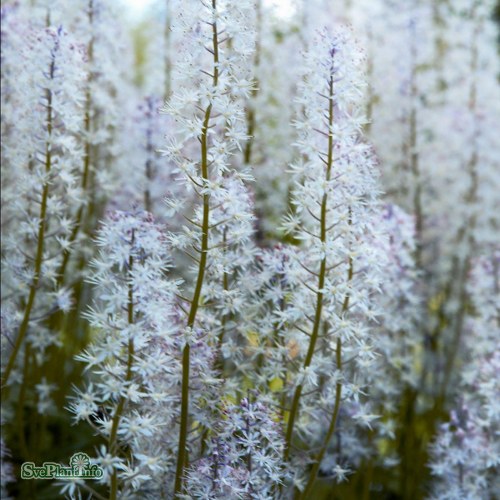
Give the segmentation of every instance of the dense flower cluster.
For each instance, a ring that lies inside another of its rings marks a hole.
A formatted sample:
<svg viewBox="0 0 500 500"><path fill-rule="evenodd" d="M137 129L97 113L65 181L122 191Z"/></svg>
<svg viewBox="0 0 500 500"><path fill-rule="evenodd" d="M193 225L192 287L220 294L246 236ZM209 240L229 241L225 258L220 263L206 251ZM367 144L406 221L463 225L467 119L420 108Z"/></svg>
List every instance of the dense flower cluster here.
<svg viewBox="0 0 500 500"><path fill-rule="evenodd" d="M2 437L0 444L0 465L1 474L0 478L1 484L1 490L0 490L2 498L7 499L9 498L7 491L7 485L15 481L12 464L9 462L10 454L8 450L5 445L3 438Z"/></svg>
<svg viewBox="0 0 500 500"><path fill-rule="evenodd" d="M303 106L304 116L295 123L298 133L297 146L303 160L291 166L295 181L292 202L293 213L285 220L285 227L301 244L295 257L297 261L289 277L294 289L287 308L281 315L281 320L291 327L284 342L294 342L297 346L295 363L300 368L290 377L292 398L287 433L287 447L292 448L295 424L301 441L317 443L321 450L315 459L319 463L333 434L341 402L357 401L363 388L364 372L374 357L373 346L367 327L377 314L372 305L373 295L379 286L383 258L377 257L378 249L372 242L380 237L372 220L379 209L374 157L370 147L362 140L361 131L363 117L356 105L363 83L359 70L361 55L354 48L348 31L339 31L331 35L325 32L314 42L306 55L304 77L299 89L298 103ZM317 433L324 425L327 430L326 436ZM351 365L342 364L347 357ZM302 488L298 476L295 482ZM310 480L305 495L309 492Z"/></svg>
<svg viewBox="0 0 500 500"><path fill-rule="evenodd" d="M238 405L229 405L223 409L221 422L216 435L207 446L207 456L199 459L187 473L187 498L219 499L230 498L249 498L263 499L272 497L278 490L286 475L282 460L284 442L279 426L266 406L259 402L253 403L251 399L245 396Z"/></svg>
<svg viewBox="0 0 500 500"><path fill-rule="evenodd" d="M109 0L8 0L2 4L2 306L1 323L2 387L1 498L57 498L251 499L370 498L489 500L499 491L500 355L498 348L500 298L498 132L499 103L497 33L491 17L494 0L316 0L194 0L149 1L140 20L126 18L120 3ZM104 472L98 479L76 477L45 481L21 480L20 463L64 462L80 451Z"/></svg>
<svg viewBox="0 0 500 500"><path fill-rule="evenodd" d="M86 364L85 370L92 373L88 386L78 391L70 406L76 420L86 420L108 443L100 447L97 463L106 471L101 480L109 485L113 495L127 495L130 489L137 490L144 481L150 480L155 468L148 466L157 457L147 454L152 451L143 443L163 426L172 424L176 412L160 404L169 398L176 397L175 390L170 394L164 376L171 376L169 383L176 387L179 376L172 352L178 333L175 320L175 297L178 283L164 278L168 264L168 248L165 235L147 213L112 212L107 218L97 237L98 257L91 263L93 270L90 280L99 292L100 300L86 314L90 324L98 332L89 347L75 359ZM122 450L126 447L133 451L132 461ZM158 404L162 406L161 411L154 411ZM159 397L164 392L164 398Z"/></svg>
<svg viewBox="0 0 500 500"><path fill-rule="evenodd" d="M61 28L44 28L39 30L34 27L25 33L20 55L11 53L8 46L6 52L6 65L14 56L23 58L23 68L18 76L28 81L26 86L7 88L9 99L7 105L15 109L14 122L6 124L4 152L6 193L3 226L8 231L5 236L3 259L4 321L2 342L8 341L13 345L2 378L4 384L8 384L11 374L19 380L22 364L15 360L27 355L20 349L29 343L38 364L43 364L47 349L58 342L58 338L43 323L56 310L66 311L71 308L71 293L61 285L61 270L67 253L71 251L72 241L71 236L83 195L79 181L82 152L80 137L84 122L82 106L83 92L81 82L86 78L82 68L84 53L79 44Z"/></svg>
<svg viewBox="0 0 500 500"><path fill-rule="evenodd" d="M432 446L432 460L431 467L433 474L439 478L434 491L434 498L458 499L467 498L491 498L499 488L498 471L500 464L500 446L498 438L500 419L500 407L498 401L498 395L500 391L500 356L497 348L498 340L497 335L500 324L500 311L497 299L500 281L499 251L495 251L491 257L483 257L474 263L471 282L474 286L471 293L476 311L467 326L470 347L466 366L461 367L459 396L455 407L451 412L449 421L441 426L436 440Z"/></svg>

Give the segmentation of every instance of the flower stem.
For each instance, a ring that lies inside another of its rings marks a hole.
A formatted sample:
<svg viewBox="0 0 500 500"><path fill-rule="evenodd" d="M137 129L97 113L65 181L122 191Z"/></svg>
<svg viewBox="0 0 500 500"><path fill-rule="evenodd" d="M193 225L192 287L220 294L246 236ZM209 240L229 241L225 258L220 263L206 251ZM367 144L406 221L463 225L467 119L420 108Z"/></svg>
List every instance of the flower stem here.
<svg viewBox="0 0 500 500"><path fill-rule="evenodd" d="M340 407L342 384L340 380L336 382L335 400L331 419L322 447L315 458L315 462L311 470L308 482L304 490L300 496L300 500L307 499L316 480L316 478L329 442L335 431L338 414ZM337 369L341 371L342 365L342 346L340 338L338 337L336 347L336 359Z"/></svg>
<svg viewBox="0 0 500 500"><path fill-rule="evenodd" d="M186 343L182 356L182 374L181 409L178 452L174 491L174 496L178 498L182 491L184 469L187 465L186 451L189 414L189 384L190 362L190 344ZM203 193L203 200L202 230L201 251L196 283L187 323L187 328L191 330L194 326L199 305L206 267L208 247L210 205L210 197L209 193ZM206 109L200 138L201 146L201 171L202 177L205 182L209 181L208 168L208 133L212 107L211 102ZM216 87L218 83L218 65L219 59L217 25L214 19L212 26L213 59L214 63L213 76L213 86ZM216 11L216 0L212 0L212 9Z"/></svg>
<svg viewBox="0 0 500 500"><path fill-rule="evenodd" d="M245 165L250 165L252 158L252 150L254 142L254 137L256 121L255 110L255 102L258 92L258 79L256 76L255 81L255 85L251 94L251 100L248 104L247 119L247 133L248 139L244 151L244 161ZM257 0L256 5L256 16L257 14L256 25L257 30L256 37L256 42L253 65L254 71L257 72L260 65L261 47L262 10L261 0Z"/></svg>
<svg viewBox="0 0 500 500"><path fill-rule="evenodd" d="M321 323L324 295L323 291L326 277L327 259L325 254L321 262L318 277L318 288L316 302L316 310L311 338L305 360L303 365L304 369L310 366L315 350ZM299 405L303 387L302 383L297 386L294 394L285 437L285 443L284 460L288 461L289 457L295 422L298 415ZM326 170L326 182L330 180L331 171L333 163L333 134L331 133L334 117L333 75L331 74L329 82L329 119L328 152ZM327 228L327 205L328 197L326 191L322 197L320 221L321 231L320 236L322 244L326 242Z"/></svg>
<svg viewBox="0 0 500 500"><path fill-rule="evenodd" d="M113 419L109 442L109 451L112 455L115 453L117 446L117 433L122 413L127 399L122 395L117 406ZM132 255L129 256L128 275L128 304L127 308L128 320L129 325L134 324L134 311L132 273L133 264L134 260ZM135 351L133 338L129 336L128 347L128 354L125 384L128 385L132 378L132 367ZM116 500L117 496L118 485L117 470L115 468L111 477L110 500ZM134 239L134 233L132 233L131 245L133 245Z"/></svg>
<svg viewBox="0 0 500 500"><path fill-rule="evenodd" d="M169 99L171 92L172 69L171 52L171 14L171 0L166 0L165 7L165 29L164 33L165 51L165 78L164 99L165 101Z"/></svg>
<svg viewBox="0 0 500 500"><path fill-rule="evenodd" d="M315 462L311 470L308 482L304 490L300 496L300 500L307 499L315 482L320 466L328 445L336 429L337 419L340 407L342 388L342 383L340 378L336 384L335 398L333 410L328 430L320 450L315 458ZM341 339L337 337L336 348L336 360L337 370L340 372L342 368L342 346ZM350 293L346 294L342 308L342 315L348 310L350 298ZM353 262L351 257L349 260L348 278L348 282L352 281L353 273Z"/></svg>
<svg viewBox="0 0 500 500"><path fill-rule="evenodd" d="M91 150L90 135L92 122L91 117L92 102L91 87L91 82L92 76L89 72L87 79L85 102L84 129L84 134L85 140L84 149L83 168L81 184L83 193L86 193L88 186L88 182L90 170L90 156ZM69 244L68 248L64 250L62 262L58 272L58 285L61 286L63 284L67 266L70 258L73 244L75 242L81 228L84 212L84 204L81 204L77 213L74 226L69 239ZM92 33L87 48L89 68L92 68L94 56L94 37ZM92 30L94 12L93 5L93 0L89 0L88 7L88 17L89 25Z"/></svg>
<svg viewBox="0 0 500 500"><path fill-rule="evenodd" d="M2 387L6 386L15 363L17 355L26 335L38 288L43 260L45 232L47 223L46 219L49 194L49 182L48 175L50 174L52 163L52 149L51 140L53 124L52 90L46 89L47 101L47 139L45 149L45 173L46 177L43 184L37 240L37 247L34 266L34 274L30 289L27 303L25 308L23 317L15 343L2 378ZM55 71L55 54L53 51L49 68L48 80L53 80Z"/></svg>
<svg viewBox="0 0 500 500"><path fill-rule="evenodd" d="M418 134L417 127L418 123L417 106L418 91L417 80L417 46L416 35L413 31L410 53L411 61L410 87L411 107L409 121L409 144L410 168L413 178L414 189L413 198L413 205L415 213L415 226L416 236L415 261L418 268L421 268L421 259L423 224L422 191L422 184L418 148Z"/></svg>
<svg viewBox="0 0 500 500"><path fill-rule="evenodd" d="M153 163L152 156L154 153L154 147L152 141L153 124L149 121L146 134L146 147L147 159L145 165L145 180L146 186L144 192L144 207L147 212L152 212L151 187L153 176ZM152 100L148 98L147 103L147 108L148 106L146 117L150 120L154 112Z"/></svg>

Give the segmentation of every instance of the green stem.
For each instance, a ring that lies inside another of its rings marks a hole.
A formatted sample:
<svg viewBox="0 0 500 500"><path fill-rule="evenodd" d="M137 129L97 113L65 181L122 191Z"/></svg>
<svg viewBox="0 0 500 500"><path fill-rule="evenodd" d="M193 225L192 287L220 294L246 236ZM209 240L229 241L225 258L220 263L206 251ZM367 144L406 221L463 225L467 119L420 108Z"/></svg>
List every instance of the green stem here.
<svg viewBox="0 0 500 500"><path fill-rule="evenodd" d="M321 261L319 273L314 323L311 338L305 360L303 365L304 369L308 368L311 364L317 341L322 315L324 292L323 292L326 276L327 261L325 256ZM285 441L286 445L284 455L284 460L288 461L290 453L292 439L295 422L298 415L300 400L303 389L302 383L296 387L293 399L286 432ZM326 171L326 181L330 181L331 170L333 163L333 134L331 133L334 117L333 75L331 74L329 82L329 114L328 153ZM322 196L320 223L321 229L320 237L322 243L326 243L327 227L327 203L328 199L326 191Z"/></svg>
<svg viewBox="0 0 500 500"><path fill-rule="evenodd" d="M126 401L125 396L120 396L119 402L116 409L112 424L109 441L109 452L112 454L116 453L117 449L117 434L120 421ZM130 255L129 260L128 279L129 277L128 290L128 304L127 308L128 318L128 324L134 324L134 309L133 296L132 269L134 261L132 254ZM127 386L132 379L132 368L135 351L133 338L129 336L128 347L128 355L125 382ZM111 477L110 500L116 500L117 496L118 486L117 470L115 468ZM132 233L132 245L134 240L134 233Z"/></svg>
<svg viewBox="0 0 500 500"><path fill-rule="evenodd" d="M187 465L187 449L186 451L189 414L189 384L190 362L190 344L186 343L182 356L182 377L181 400L181 410L178 451L174 491L174 497L178 497L182 493L184 469ZM187 330L193 330L199 305L206 267L208 249L210 202L210 194L204 193L203 198L202 233L201 251L197 277L187 323ZM209 181L208 164L208 133L212 107L211 102L206 109L200 138L201 146L201 171L202 177L205 182ZM214 64L213 71L213 86L217 87L219 74L218 65L219 60L218 43L217 24L214 20L212 24L212 39ZM216 12L216 0L212 0L212 8Z"/></svg>
<svg viewBox="0 0 500 500"><path fill-rule="evenodd" d="M335 399L332 416L322 447L315 458L315 462L311 470L308 482L303 492L300 496L299 499L307 499L309 494L311 491L316 479L320 466L328 445L335 431L337 419L340 407L342 388L342 384L339 380L336 384ZM336 357L337 369L340 371L342 367L342 347L340 338L337 339L336 352Z"/></svg>
<svg viewBox="0 0 500 500"><path fill-rule="evenodd" d="M418 96L416 60L417 59L415 34L413 34L411 48L411 60L412 62L410 80L410 88L411 106L409 122L410 132L409 143L410 169L412 173L414 186L413 203L415 214L415 225L416 237L415 258L416 264L420 269L421 263L422 235L423 229L422 196L421 175L419 161L419 156L417 148L418 144L418 138L417 125L418 121L417 110L417 103L416 101Z"/></svg>
<svg viewBox="0 0 500 500"><path fill-rule="evenodd" d="M151 188L151 184L153 179L153 165L152 156L154 153L154 147L152 141L152 124L150 123L146 132L146 147L147 159L145 165L146 186L144 192L144 204L146 212L152 212ZM147 106L148 104L148 109L147 113L149 119L153 115L152 101L148 99Z"/></svg>
<svg viewBox="0 0 500 500"><path fill-rule="evenodd" d="M373 479L374 467L374 459L370 456L364 464L364 468L366 471L362 478L362 500L370 500L370 487L372 483ZM373 447L374 430L371 430L368 435L369 442L369 446Z"/></svg>
<svg viewBox="0 0 500 500"><path fill-rule="evenodd" d="M171 90L171 82L172 64L170 52L171 52L171 11L170 6L171 0L166 0L165 25L165 30L164 34L165 40L165 90L164 97L165 101L170 98Z"/></svg>
<svg viewBox="0 0 500 500"><path fill-rule="evenodd" d="M306 500L315 483L320 466L330 441L335 432L338 415L340 407L342 390L342 383L339 378L336 384L335 399L331 420L322 446L320 450L315 458L315 462L311 470L308 482L303 492L299 498ZM342 346L341 339L337 337L336 348L336 363L338 372L342 371ZM342 315L349 309L350 295L348 292L344 299L342 310ZM347 279L348 283L352 281L353 275L353 261L350 257L349 262L348 276Z"/></svg>
<svg viewBox="0 0 500 500"><path fill-rule="evenodd" d="M17 421L19 438L19 446L23 457L26 459L30 458L28 455L28 450L25 433L25 425L24 416L25 412L24 407L26 392L29 383L28 380L31 351L31 345L28 341L25 347L25 351L23 373L23 379L20 390L18 405L18 417Z"/></svg>
<svg viewBox="0 0 500 500"><path fill-rule="evenodd" d="M92 122L91 117L92 102L91 85L92 75L89 73L87 80L85 102L84 129L84 135L85 139L83 165L82 180L81 184L83 193L87 192L90 167L90 158L91 150L90 135ZM81 229L84 211L83 203L79 208L76 217L74 226L69 239L69 247L63 251L63 259L58 274L58 285L61 286L64 282L65 273L71 254L73 245ZM88 59L88 65L91 71L94 57L94 38L92 33L87 47ZM93 0L89 0L88 7L88 17L89 25L92 30L94 12L93 7Z"/></svg>
<svg viewBox="0 0 500 500"><path fill-rule="evenodd" d="M244 161L245 165L249 165L252 158L252 150L254 142L254 135L256 122L255 109L255 102L258 92L258 79L256 76L255 81L255 86L252 91L251 96L251 100L248 105L247 120L247 133L248 139L244 151ZM261 0L257 0L256 5L256 11L257 17L256 22L257 32L253 66L256 74L260 64L261 46L262 7Z"/></svg>
<svg viewBox="0 0 500 500"><path fill-rule="evenodd" d="M30 442L28 447L33 461L36 463L39 456L38 451L40 421L41 415L36 411L29 412L30 418L30 434L29 438ZM35 381L40 380L41 376L41 370L37 363L35 351L34 353L31 349L32 382L32 386L35 385ZM39 403L39 395L37 391L34 391L33 396L33 408L37 408Z"/></svg>
<svg viewBox="0 0 500 500"><path fill-rule="evenodd" d="M2 378L2 387L5 387L8 382L11 373L14 367L17 355L26 335L38 288L43 260L45 231L47 223L46 219L47 213L47 206L49 194L49 183L48 176L51 170L52 162L52 149L51 140L53 125L52 92L48 88L46 92L47 98L47 134L48 138L45 149L45 170L46 178L43 185L40 209L40 215L37 239L37 248L35 257L34 274L22 320L15 343ZM55 57L53 54L49 68L49 80L53 80L55 69Z"/></svg>

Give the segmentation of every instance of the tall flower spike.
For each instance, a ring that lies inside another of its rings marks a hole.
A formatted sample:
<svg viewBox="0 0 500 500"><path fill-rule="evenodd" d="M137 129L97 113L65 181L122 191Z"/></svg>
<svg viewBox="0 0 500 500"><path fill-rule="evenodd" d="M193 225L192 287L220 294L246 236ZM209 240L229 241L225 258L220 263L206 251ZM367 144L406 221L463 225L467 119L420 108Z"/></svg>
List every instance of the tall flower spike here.
<svg viewBox="0 0 500 500"><path fill-rule="evenodd" d="M104 0L76 0L69 5L66 1L59 8L60 14L66 23L85 45L87 56L85 62L87 77L85 82L83 147L84 153L82 164L81 187L83 194L76 218L75 226L71 235L72 255L66 254L63 264L60 269L60 282L75 282L75 277L80 278L82 263L86 263L92 254L92 250L87 243L93 239L88 235L95 229L109 196L116 191L122 178L130 177L123 174L124 168L136 168L135 164L128 166L128 138L125 132L126 117L133 115L130 104L135 101L131 95L131 81L129 68L133 64L126 56L132 52L125 36L124 23L116 22L119 6Z"/></svg>
<svg viewBox="0 0 500 500"><path fill-rule="evenodd" d="M451 412L449 421L441 425L436 438L430 447L431 455L430 467L435 479L434 486L431 498L453 500L468 498L486 499L494 497L499 485L498 472L500 465L500 444L498 438L500 430L500 407L497 396L500 392L500 354L498 350L498 330L500 326L500 309L498 301L500 281L500 250L492 250L491 255L481 257L474 262L469 283L469 292L472 298L475 310L474 317L468 319L466 327L468 335L465 344L467 354L465 365L461 367L456 402Z"/></svg>
<svg viewBox="0 0 500 500"><path fill-rule="evenodd" d="M163 153L174 162L179 179L201 200L201 205L195 206L193 215L186 217L191 226L186 229L184 237L172 236L172 241L178 242L179 249L194 252L195 270L194 288L187 302L186 341L183 351L182 371L181 412L175 488L175 496L182 494L184 470L187 463L188 429L192 411L190 404L191 332L198 328L205 329L199 310L202 301L207 269L214 251L221 243L212 241L213 227L223 223L222 217L237 218L240 214L224 213L225 209L218 210L218 207L228 207L237 202L238 190L244 189L243 182L249 175L232 172L231 156L246 136L243 111L238 98L241 92L249 94L251 87L240 78L239 67L249 59L253 49L252 37L248 34L243 15L248 5L247 1L229 6L220 0L213 0L209 5L205 1L189 3L174 28L184 31L183 61L177 64L184 82L174 82L174 88L178 89L166 103L165 109L178 123L177 129ZM243 241L249 236L246 232L230 236ZM231 40L231 52L226 48Z"/></svg>
<svg viewBox="0 0 500 500"><path fill-rule="evenodd" d="M287 309L294 290L289 276L296 271L296 252L294 248L278 244L275 248L262 250L257 256L256 262L252 268L252 272L245 276L241 283L245 291L245 316L240 323L239 330L243 338L240 349L232 349L232 355L240 372L262 391L269 390L276 392L277 400L282 405L283 390L290 368L288 364L296 357L298 345L294 339L287 338Z"/></svg>
<svg viewBox="0 0 500 500"><path fill-rule="evenodd" d="M292 148L282 146L294 143L296 132L292 124L293 114L296 110L293 101L300 64L299 33L277 16L271 4L262 0L258 0L256 10L256 50L254 58L254 70L256 85L246 106L247 114L247 129L249 137L244 148L244 163L252 165L255 177L256 209L259 223L257 237L264 240L278 238L279 222L288 209L290 185L288 177L283 174L287 164L292 164L296 151ZM281 30L287 30L283 35Z"/></svg>
<svg viewBox="0 0 500 500"><path fill-rule="evenodd" d="M164 277L168 262L166 235L147 212L111 212L98 232L97 243L100 253L93 263L94 272L90 280L96 287L97 297L96 304L87 313L88 319L97 332L97 336L87 349L76 358L84 362L91 375L89 386L79 390L70 405L76 421L85 420L105 439L106 445L101 446L98 461L106 471L102 480L109 488L110 499L126 495L143 487L147 478L151 481L150 489L155 492L157 474L147 466L158 448L157 433L166 426L173 427L176 415L167 401L175 399L179 380L178 365L174 357L177 328L175 302L177 283ZM131 451L132 457L122 452L125 445ZM164 462L169 460L170 450L165 450ZM163 461L160 468L163 472L165 466Z"/></svg>
<svg viewBox="0 0 500 500"><path fill-rule="evenodd" d="M142 206L146 211L152 213L157 220L162 220L170 211L163 202L165 195L165 185L169 190L169 201L175 199L181 187L176 183L171 162L166 161L158 152L164 141L165 131L175 126L174 122L158 111L163 104L161 98L149 95L136 100L134 108L130 112L126 125L121 131L124 148L127 152L127 162L128 174L120 179L115 192L109 203L109 208L122 210L134 205ZM169 227L181 226L183 221L178 218L168 217Z"/></svg>
<svg viewBox="0 0 500 500"><path fill-rule="evenodd" d="M222 499L242 499L247 498L264 499L273 498L278 486L282 483L287 474L281 460L284 442L278 423L274 420L275 416L261 400L259 394L254 402L254 394L242 399L238 405L230 405L224 409L217 436L213 438L209 446L208 456L197 461L187 472L186 482L188 494L185 498Z"/></svg>
<svg viewBox="0 0 500 500"><path fill-rule="evenodd" d="M362 56L353 44L348 30L339 30L332 34L325 31L321 33L305 56L303 81L300 85L298 103L304 107L304 119L295 123L300 135L297 146L305 161L292 167L296 180L292 203L296 211L285 221L285 227L303 244L298 253L297 271L294 277L298 286L286 314L288 318L294 318L289 335L300 347L299 357L294 361L302 366L293 376L290 411L286 432L285 460L293 459L292 448L297 438L318 440L319 453L313 454L314 465L308 479L302 486L305 498L310 492L329 442L334 434L341 400L358 399L360 389L359 374L343 367L343 353L356 358L361 349L374 349L365 326L372 316L370 298L380 282L380 261L368 235L376 236L375 223L378 207L373 155L369 146L362 142L361 131L364 120L358 104L364 85L359 68ZM326 435L318 435L315 419L324 422L324 414L329 415L326 421ZM298 464L296 485L305 471Z"/></svg>
<svg viewBox="0 0 500 500"><path fill-rule="evenodd" d="M79 178L82 153L79 142L83 124L82 102L83 92L81 81L86 77L82 71L83 49L61 27L32 31L26 26L27 32L21 54L25 62L24 71L15 76L25 83L12 92L12 104L18 107L18 120L5 138L8 156L5 167L6 171L15 170L19 179L16 185L8 186L7 193L11 209L5 228L11 229L6 237L2 267L5 271L3 279L3 292L8 295L7 307L20 308L20 314L12 324L14 331L3 333L9 334L12 347L9 351L2 378L2 384L6 384L17 365L16 361L26 337L33 331L38 338L37 346L43 346L39 355L43 358L45 348L54 343L54 337L46 333L40 322L58 308L65 291L58 289L57 274L64 254L68 249L76 208L81 201ZM37 321L39 325L36 332L32 327Z"/></svg>
<svg viewBox="0 0 500 500"><path fill-rule="evenodd" d="M347 463L353 469L359 463L367 464L366 468L369 472L375 467L392 468L397 460L395 443L406 423L398 421L397 415L402 401L410 391L416 391L421 380L424 360L421 349L423 334L416 326L423 313L423 309L418 292L418 276L414 260L415 220L398 207L388 204L374 223L383 233L379 238L369 237L376 252L376 258L382 267L384 276L380 286L381 292L371 297L372 308L384 313L378 315L376 323L369 326L372 338L376 340L377 353L364 340L355 362L365 381L367 397L361 397L359 402L348 402L344 407L347 411L341 413L341 426L345 421L347 428L342 433L342 454L332 445L325 460L324 472L332 464ZM390 452L381 454L378 447L380 442L391 443Z"/></svg>

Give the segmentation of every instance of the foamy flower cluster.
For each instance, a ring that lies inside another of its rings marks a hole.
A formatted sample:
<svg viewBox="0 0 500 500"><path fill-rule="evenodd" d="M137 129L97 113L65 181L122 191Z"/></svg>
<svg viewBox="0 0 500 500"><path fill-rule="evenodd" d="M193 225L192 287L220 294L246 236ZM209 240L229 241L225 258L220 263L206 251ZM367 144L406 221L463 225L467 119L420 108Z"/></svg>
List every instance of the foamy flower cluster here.
<svg viewBox="0 0 500 500"><path fill-rule="evenodd" d="M178 283L165 277L169 262L166 235L147 212L111 212L100 229L96 242L100 255L92 262L93 272L90 281L96 287L97 299L86 315L97 334L88 348L76 358L83 363L90 376L87 387L78 389L69 407L76 421L85 420L107 442L99 448L98 462L106 472L100 481L109 486L111 495L127 495L148 481L153 482L158 471L153 465L159 460L148 440L167 425L174 425L176 411L171 402L177 399L176 388L179 378L179 366L175 359L175 344L178 333L176 320L175 299ZM126 447L132 451L132 457L124 451Z"/></svg>
<svg viewBox="0 0 500 500"><path fill-rule="evenodd" d="M71 235L75 223L77 207L82 201L80 182L82 158L81 138L84 116L82 107L84 72L82 68L85 55L83 49L62 27L37 30L28 24L23 24L24 44L14 56L23 59L23 68L16 77L24 84L8 88L7 107L16 108L16 120L9 125L4 137L5 199L9 207L3 221L4 239L2 294L4 308L3 317L2 346L4 358L3 383L18 378L21 368L22 347L28 339L33 348L39 365L43 365L46 348L57 343L57 337L46 329L44 321L57 310L68 311L71 307L71 299L68 291L61 286L61 269L65 254L71 251ZM7 65L13 56L8 45L5 55Z"/></svg>
<svg viewBox="0 0 500 500"><path fill-rule="evenodd" d="M466 365L461 367L460 384L457 390L457 404L450 414L450 420L440 427L437 437L431 448L431 470L436 479L432 498L458 499L469 498L487 499L494 495L499 486L498 473L500 465L500 448L498 437L500 430L500 406L498 402L498 395L500 391L500 354L497 347L498 341L497 334L500 323L500 309L498 303L498 294L500 279L500 254L497 249L490 257L483 257L475 262L472 272L470 287L476 314L467 323L467 339L463 340L467 349Z"/></svg>
<svg viewBox="0 0 500 500"><path fill-rule="evenodd" d="M386 280L382 287L383 292L379 299L381 308L385 313L379 325L379 351L384 357L380 369L389 369L392 373L387 375L391 383L372 381L380 389L387 392L387 398L386 405L396 404L396 394L401 391L401 384L416 387L419 382L421 363L419 350L423 340L420 335L417 327L418 315L421 311L418 292L418 273L414 262L415 242L415 220L396 205L387 205L382 216L381 226L385 226L387 233L387 239L383 242L388 246L383 250L388 259L385 266ZM392 389L397 392L391 394Z"/></svg>
<svg viewBox="0 0 500 500"><path fill-rule="evenodd" d="M373 241L382 238L373 222L378 209L375 163L371 147L362 141L361 130L364 118L356 104L364 86L359 67L362 56L353 46L349 31L337 31L332 34L323 32L305 55L304 80L300 85L298 103L304 107L304 117L295 123L299 133L297 147L304 160L292 166L295 182L292 202L294 210L287 218L284 226L301 243L287 278L295 287L287 306L280 316L280 323L288 326L281 345L297 345L286 387L289 415L287 427L287 455L294 454L300 462L300 453L291 453L295 443L306 442L320 450L311 457L314 463L311 475L302 482L305 469L298 467L295 483L307 496L317 473L320 463L333 436L341 402L356 401L363 393L363 374L374 358L374 346L367 327L377 314L371 298L380 285L383 259Z"/></svg>
<svg viewBox="0 0 500 500"><path fill-rule="evenodd" d="M173 194L178 195L182 189L176 181L171 162L166 161L158 152L165 142L165 132L174 125L167 117L159 112L164 100L154 95L148 95L135 101L135 107L129 111L126 122L121 131L123 144L126 151L126 161L127 175L122 176L117 183L117 189L109 203L107 208L118 209L123 209L133 205L142 207L147 211L153 214L157 220L165 220L166 215L170 226L181 226L183 222L181 217L172 217L169 208L164 205L165 191L167 185Z"/></svg>
<svg viewBox="0 0 500 500"><path fill-rule="evenodd" d="M76 478L56 482L61 494L72 498L249 499L370 498L490 499L499 488L499 295L497 130L498 102L496 35L490 15L494 0L296 0L285 13L278 2L263 0L154 0L139 20L126 20L118 3L110 0L6 0L2 6L2 352L2 496L42 498L55 494L52 481L15 481L16 463L64 462L79 450L105 471L98 481Z"/></svg>
<svg viewBox="0 0 500 500"><path fill-rule="evenodd" d="M1 472L0 479L0 493L2 498L8 500L9 498L7 491L7 484L15 481L15 477L13 473L13 467L10 461L10 453L5 444L3 438L1 438L0 445L0 462L1 466L0 468Z"/></svg>
<svg viewBox="0 0 500 500"><path fill-rule="evenodd" d="M209 4L202 2L189 4L173 25L173 31L182 34L182 57L178 65L180 78L173 83L174 90L163 110L176 124L168 138L169 142L162 152L173 165L173 173L183 192L170 190L166 202L172 213L180 213L187 221L181 232L172 232L168 239L173 250L180 251L194 262L187 279L194 287L183 292L181 309L187 314L184 327L187 338L199 330L206 339L206 344L220 350L226 336L231 315L241 303L241 293L234 284L238 268L246 266L252 255L252 246L249 242L253 232L250 196L244 183L252 178L245 169L237 169L238 163L234 159L246 139L245 116L242 104L254 87L245 70L253 51L253 31L245 26L246 17L251 6L250 2L229 3L214 0ZM176 495L181 494L188 441L188 426L195 410L190 405L189 389L191 365L193 361L191 343L188 338L183 349L182 372L182 395L175 489ZM190 442L196 438L196 434L190 434ZM210 422L204 421L203 426L211 427Z"/></svg>
<svg viewBox="0 0 500 500"><path fill-rule="evenodd" d="M272 498L276 495L286 475L282 460L284 441L280 428L274 418L276 418L264 404L258 401L252 402L252 396L242 399L238 405L229 405L222 410L220 426L208 446L207 457L197 460L187 472L187 488L189 495L185 498L221 499L228 498L243 499L249 497L259 499Z"/></svg>

